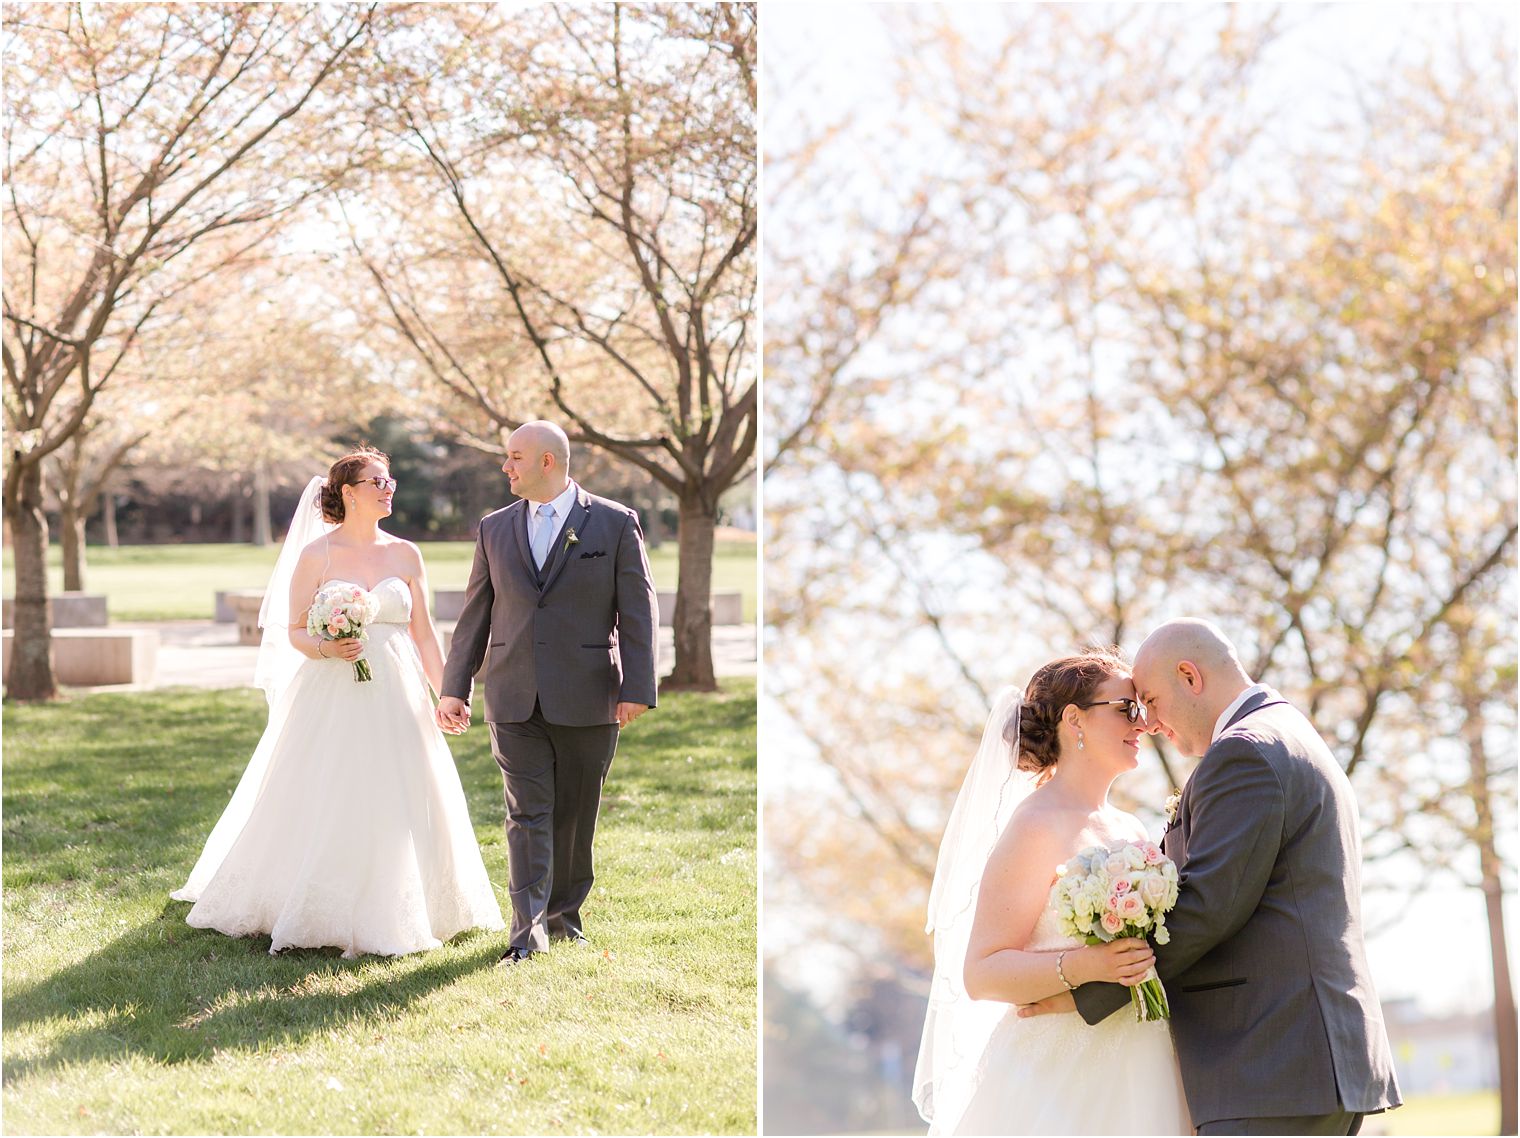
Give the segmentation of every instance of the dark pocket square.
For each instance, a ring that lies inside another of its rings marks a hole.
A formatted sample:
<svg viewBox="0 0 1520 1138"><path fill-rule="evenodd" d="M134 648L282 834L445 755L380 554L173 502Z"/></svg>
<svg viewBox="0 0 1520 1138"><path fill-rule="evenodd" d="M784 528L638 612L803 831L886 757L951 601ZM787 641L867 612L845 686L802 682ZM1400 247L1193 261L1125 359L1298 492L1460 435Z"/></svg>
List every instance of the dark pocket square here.
<svg viewBox="0 0 1520 1138"><path fill-rule="evenodd" d="M598 551L585 552L580 555L580 559L597 558L606 556L606 552L600 550Z"/></svg>

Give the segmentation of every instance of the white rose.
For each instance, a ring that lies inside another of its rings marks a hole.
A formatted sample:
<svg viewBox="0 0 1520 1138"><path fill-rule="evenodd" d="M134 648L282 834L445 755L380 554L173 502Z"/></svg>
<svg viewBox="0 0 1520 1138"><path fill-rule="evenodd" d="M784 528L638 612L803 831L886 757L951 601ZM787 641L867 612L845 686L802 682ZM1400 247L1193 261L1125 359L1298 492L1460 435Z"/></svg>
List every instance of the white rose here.
<svg viewBox="0 0 1520 1138"><path fill-rule="evenodd" d="M1144 853L1138 846L1131 844L1125 846L1121 852L1129 869L1138 870L1145 868L1146 862Z"/></svg>

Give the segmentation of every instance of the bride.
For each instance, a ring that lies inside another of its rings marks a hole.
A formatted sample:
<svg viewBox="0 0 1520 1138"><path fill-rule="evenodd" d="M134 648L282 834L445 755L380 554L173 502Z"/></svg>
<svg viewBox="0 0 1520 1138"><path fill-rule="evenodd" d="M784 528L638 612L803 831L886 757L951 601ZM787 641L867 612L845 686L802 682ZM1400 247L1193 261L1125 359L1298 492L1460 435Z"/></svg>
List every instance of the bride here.
<svg viewBox="0 0 1520 1138"><path fill-rule="evenodd" d="M1140 820L1107 803L1114 778L1136 766L1143 721L1126 665L1115 653L1091 651L1045 664L1030 680L1026 694L1009 688L1000 694L945 831L929 905L929 929L934 935L935 969L914 1086L914 1101L934 1134L1188 1134L1192 1131L1167 1024L1119 1014L1088 1027L1066 994L1069 1014L1021 1018L1018 1007L1098 980L1134 986L1146 977L1154 956L1145 940L1123 939L1095 947L1061 935L1051 892L1059 864L1085 848L1147 840Z"/></svg>
<svg viewBox="0 0 1520 1138"><path fill-rule="evenodd" d="M266 593L260 621L264 631L255 677L269 699L269 723L228 805L176 899L194 901L186 922L233 936L268 935L272 954L291 947L340 947L344 956L397 955L434 947L469 927L504 928L500 909L484 867L451 753L435 724L428 688L440 689L443 661L426 602L427 578L418 547L380 531L396 487L383 452L361 446L307 484ZM367 639L322 640L306 633L307 610L318 588L335 580L371 591L380 605ZM374 679L357 682L352 661L363 654Z"/></svg>

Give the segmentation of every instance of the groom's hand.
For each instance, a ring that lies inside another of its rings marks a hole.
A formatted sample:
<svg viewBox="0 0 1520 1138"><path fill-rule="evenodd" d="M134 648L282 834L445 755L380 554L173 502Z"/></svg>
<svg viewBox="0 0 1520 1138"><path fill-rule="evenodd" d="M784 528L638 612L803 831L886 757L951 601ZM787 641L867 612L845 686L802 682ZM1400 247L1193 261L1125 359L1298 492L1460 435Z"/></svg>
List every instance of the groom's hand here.
<svg viewBox="0 0 1520 1138"><path fill-rule="evenodd" d="M630 702L619 702L616 707L616 717L619 728L625 728L640 716L648 710L648 705Z"/></svg>
<svg viewBox="0 0 1520 1138"><path fill-rule="evenodd" d="M1030 1004L1019 1006L1017 1014L1019 1018L1029 1018L1034 1016L1053 1013L1076 1012L1076 1005L1071 992L1067 991Z"/></svg>
<svg viewBox="0 0 1520 1138"><path fill-rule="evenodd" d="M449 733L458 734L468 728L470 721L470 713L468 705L458 697L445 696L440 698L435 710L435 719L440 729Z"/></svg>

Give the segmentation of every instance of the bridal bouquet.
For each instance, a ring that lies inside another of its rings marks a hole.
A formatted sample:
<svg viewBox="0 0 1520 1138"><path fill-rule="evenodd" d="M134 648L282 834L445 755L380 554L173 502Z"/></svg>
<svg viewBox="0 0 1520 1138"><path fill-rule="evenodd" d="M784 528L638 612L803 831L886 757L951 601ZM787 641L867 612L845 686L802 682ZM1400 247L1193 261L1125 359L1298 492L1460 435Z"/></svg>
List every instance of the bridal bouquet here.
<svg viewBox="0 0 1520 1138"><path fill-rule="evenodd" d="M1089 944L1107 943L1119 938L1153 936L1156 943L1164 945L1171 939L1165 925L1165 913L1175 905L1178 897L1178 873L1175 865L1153 842L1126 843L1113 849L1091 846L1057 869L1056 906L1063 934L1084 939ZM1169 1004L1160 980L1153 975L1129 990L1138 1021L1170 1018Z"/></svg>
<svg viewBox="0 0 1520 1138"><path fill-rule="evenodd" d="M352 585L331 583L318 591L308 612L307 623L308 634L332 641L349 638L368 641L366 626L378 617L379 602L371 593ZM368 661L361 657L353 662L355 681L371 681L373 677Z"/></svg>

